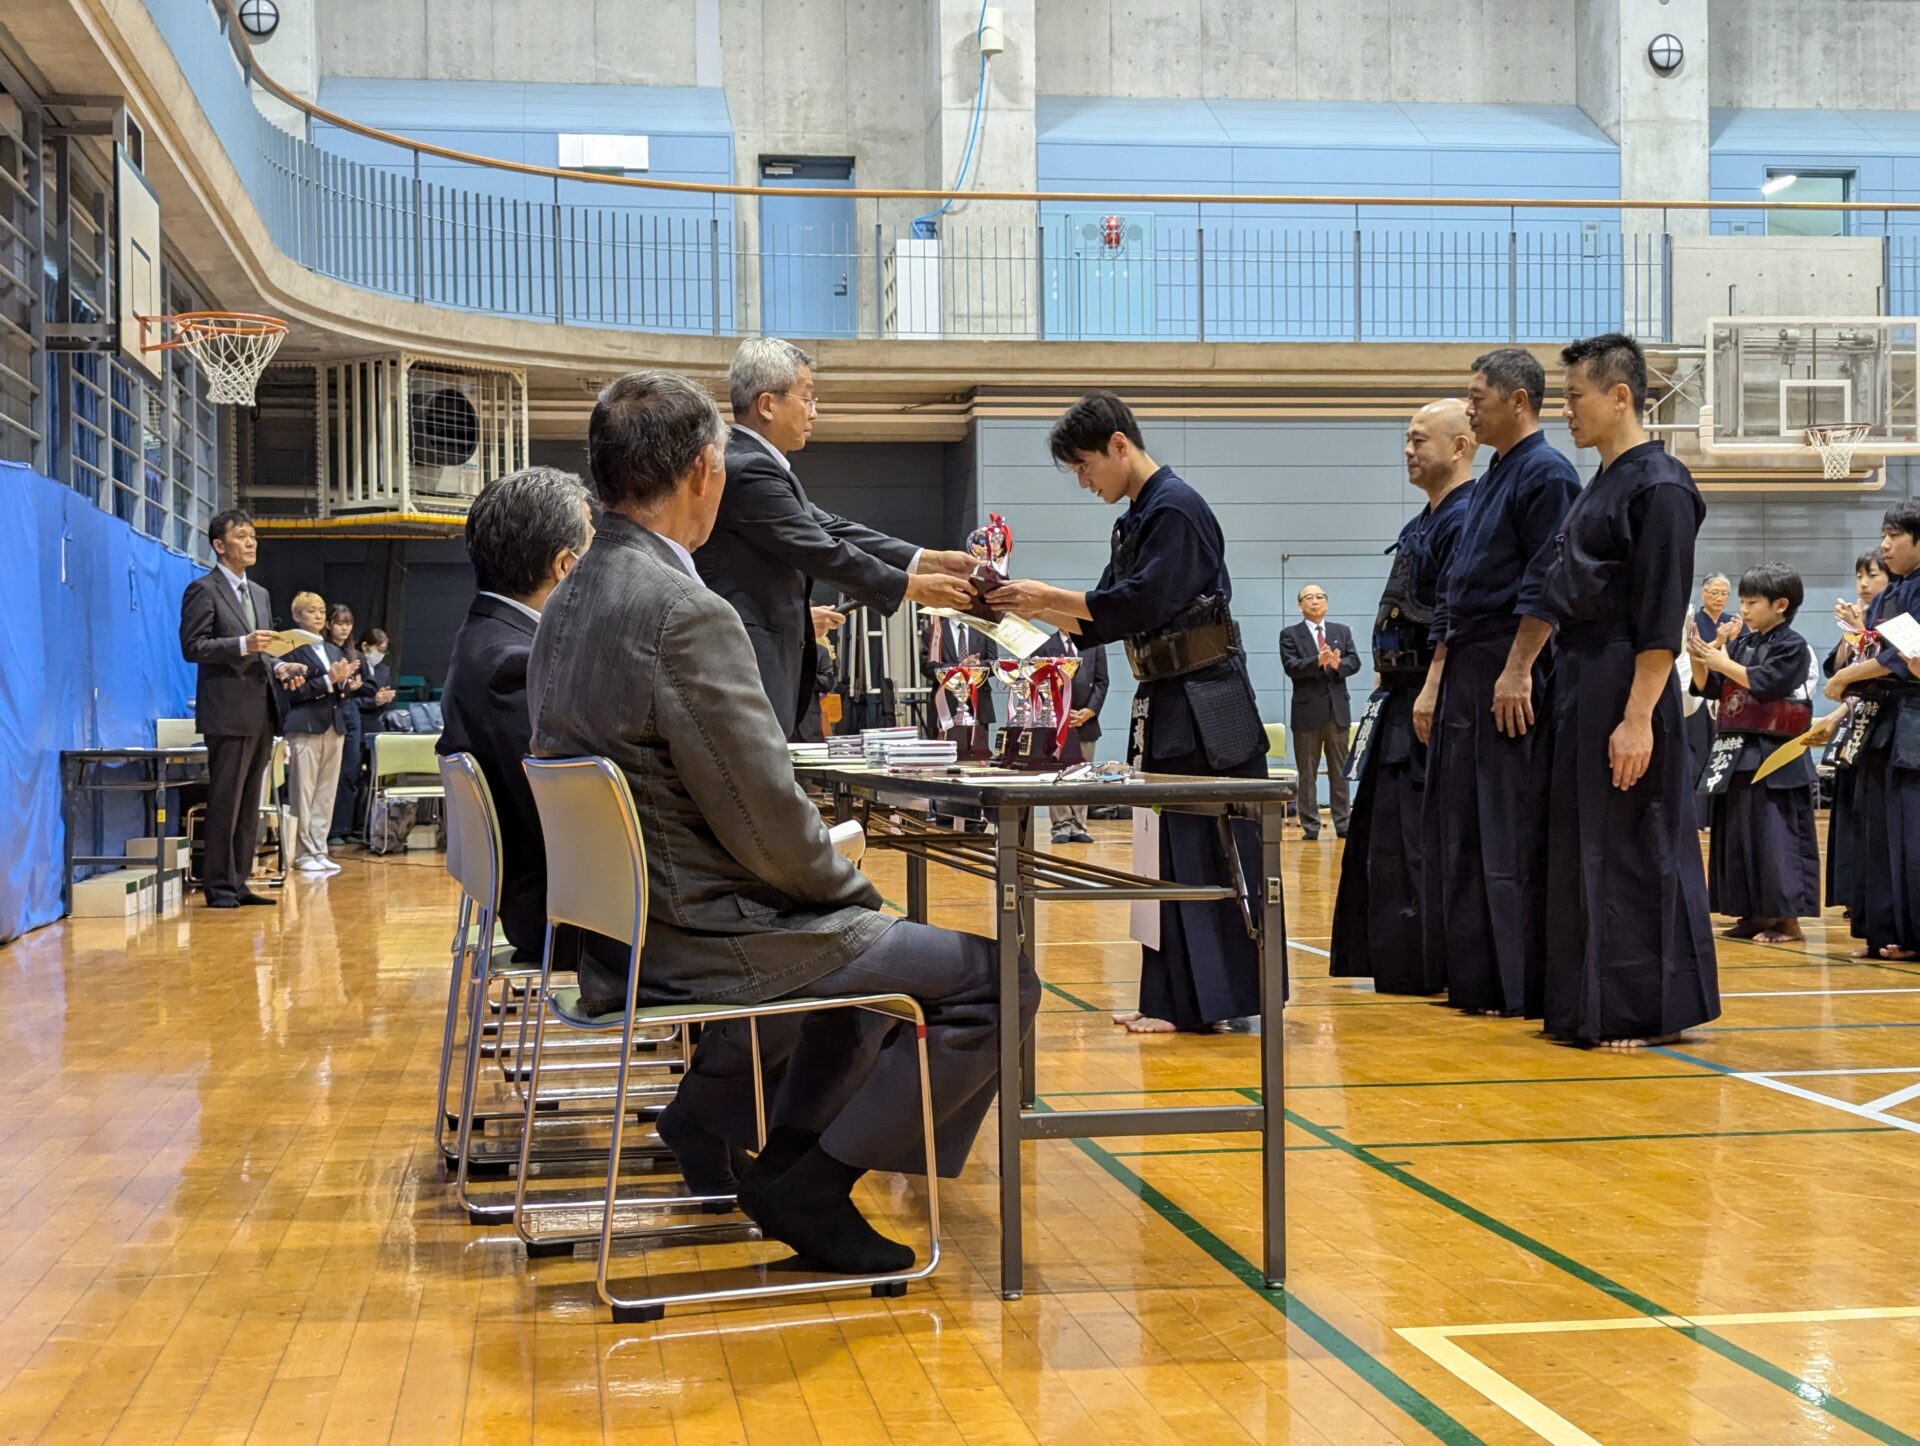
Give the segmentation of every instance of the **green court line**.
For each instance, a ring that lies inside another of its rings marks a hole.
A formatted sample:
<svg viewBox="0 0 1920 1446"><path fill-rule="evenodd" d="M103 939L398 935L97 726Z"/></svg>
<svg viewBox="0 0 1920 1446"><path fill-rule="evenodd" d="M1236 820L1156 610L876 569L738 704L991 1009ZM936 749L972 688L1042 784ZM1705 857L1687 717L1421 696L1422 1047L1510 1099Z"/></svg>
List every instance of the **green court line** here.
<svg viewBox="0 0 1920 1446"><path fill-rule="evenodd" d="M1287 1289L1268 1287L1260 1270L1179 1206L1092 1140L1076 1139L1072 1143L1118 1182L1248 1288L1368 1384L1448 1446L1484 1446L1484 1441Z"/></svg>
<svg viewBox="0 0 1920 1446"><path fill-rule="evenodd" d="M1762 1130L1742 1130L1606 1135L1575 1137L1539 1137L1466 1140L1392 1141L1355 1142L1358 1149L1395 1150L1497 1146L1632 1142L1900 1132L1894 1126L1861 1126ZM1112 1152L1121 1157L1151 1157L1163 1155L1260 1154L1259 1147L1209 1147L1171 1150L1122 1150ZM1287 1152L1329 1149L1329 1145L1286 1145Z"/></svg>
<svg viewBox="0 0 1920 1446"><path fill-rule="evenodd" d="M1689 1034L1705 1034L1722 1035L1730 1033L1805 1031L1815 1030L1826 1031L1873 1029L1920 1029L1920 1021L1910 1022L1868 1022L1828 1024L1716 1027L1700 1027L1689 1030Z"/></svg>
<svg viewBox="0 0 1920 1446"><path fill-rule="evenodd" d="M1080 1011L1097 1012L1101 1007L1088 1002L1048 981L1041 980L1044 989L1078 1007ZM1065 1012L1063 1011L1044 1011L1048 1012Z"/></svg>
<svg viewBox="0 0 1920 1446"><path fill-rule="evenodd" d="M1288 1083L1287 1093L1311 1091L1432 1088L1571 1083L1601 1083L1660 1080L1697 1081L1708 1077L1691 1070L1653 1073L1586 1076L1538 1077L1302 1084ZM1244 1087L1221 1085L1208 1087L1117 1089L1076 1091L1049 1091L1048 1098L1065 1098L1204 1093L1239 1093Z"/></svg>
<svg viewBox="0 0 1920 1446"><path fill-rule="evenodd" d="M1644 1315L1658 1319L1680 1315L1645 1296L1389 1162L1288 1109L1284 1117L1308 1133L1491 1233ZM1914 1438L1835 1395L1778 1366L1705 1327L1688 1325L1671 1328L1760 1378L1889 1446L1920 1446L1920 1438ZM1241 1093L1258 1103L1259 1091L1245 1088Z"/></svg>

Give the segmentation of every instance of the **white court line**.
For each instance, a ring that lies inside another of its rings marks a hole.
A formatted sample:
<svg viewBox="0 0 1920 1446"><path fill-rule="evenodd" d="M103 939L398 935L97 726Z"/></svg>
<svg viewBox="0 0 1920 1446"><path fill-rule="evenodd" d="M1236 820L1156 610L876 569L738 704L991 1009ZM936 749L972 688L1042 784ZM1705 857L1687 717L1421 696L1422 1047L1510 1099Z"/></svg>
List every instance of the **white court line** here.
<svg viewBox="0 0 1920 1446"><path fill-rule="evenodd" d="M1785 1078L1890 1074L1911 1075L1920 1075L1920 1067L1853 1067L1849 1068L1829 1068L1798 1070L1776 1070L1767 1072L1772 1078Z"/></svg>
<svg viewBox="0 0 1920 1446"><path fill-rule="evenodd" d="M1891 994L1905 994L1920 993L1920 986L1904 987L1843 989L1819 989L1722 993L1721 998L1755 998Z"/></svg>
<svg viewBox="0 0 1920 1446"><path fill-rule="evenodd" d="M1920 1318L1920 1306L1705 1315L1614 1318L1398 1328L1396 1333L1495 1405L1554 1446L1599 1446L1596 1441L1522 1388L1456 1344L1455 1338L1698 1327L1722 1327Z"/></svg>
<svg viewBox="0 0 1920 1446"><path fill-rule="evenodd" d="M1868 1102L1866 1108L1877 1110L1884 1110L1920 1096L1920 1084L1909 1086Z"/></svg>
<svg viewBox="0 0 1920 1446"><path fill-rule="evenodd" d="M1733 1072L1728 1077L1746 1081L1805 1100L1823 1105L1841 1112L1920 1135L1920 1123L1885 1113L1870 1106L1858 1105L1786 1082L1766 1074Z"/></svg>
<svg viewBox="0 0 1920 1446"><path fill-rule="evenodd" d="M1311 945L1305 944L1289 939L1289 947L1299 949L1323 957L1330 957L1330 951Z"/></svg>

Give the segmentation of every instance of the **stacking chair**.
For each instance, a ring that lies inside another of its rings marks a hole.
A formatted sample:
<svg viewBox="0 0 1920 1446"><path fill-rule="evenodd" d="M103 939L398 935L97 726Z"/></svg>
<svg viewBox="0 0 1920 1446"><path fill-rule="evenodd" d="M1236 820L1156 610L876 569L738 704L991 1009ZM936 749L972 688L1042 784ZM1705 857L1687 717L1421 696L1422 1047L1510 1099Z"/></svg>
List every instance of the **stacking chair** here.
<svg viewBox="0 0 1920 1446"><path fill-rule="evenodd" d="M395 782L409 775L436 775L438 770L437 746L440 734L383 731L372 734L370 767L369 832L373 819L380 818L392 802L441 799L444 786L438 782Z"/></svg>
<svg viewBox="0 0 1920 1446"><path fill-rule="evenodd" d="M627 780L605 757L524 761L546 840L548 871L547 956L535 1005L526 1110L530 1122L538 1105L543 1048L549 1023L574 1032L618 1033L623 1043L612 1108L612 1133L606 1183L598 1214L597 1245L596 1288L618 1322L659 1320L669 1305L763 1298L864 1285L880 1296L901 1296L909 1282L930 1276L940 1258L937 1171L924 1016L916 999L904 994L784 999L763 1003L640 1005L641 964L648 909L647 860L640 825ZM616 1210L703 1207L730 1197L623 1198L619 1192L621 1148L636 1029L649 1025L713 1024L742 1018L749 1023L758 1129L764 1143L765 1121L757 1021L762 1018L844 1008L872 1011L914 1029L918 1043L929 1240L924 1263L909 1271L879 1275L771 1280L763 1266L748 1285L631 1293L626 1284L610 1281L615 1234L671 1241L693 1228L616 1230ZM630 958L626 1008L592 1017L581 1012L578 988L554 988L551 975L553 933L562 923L629 940ZM526 1200L528 1132L523 1132L514 1224L530 1248L539 1241Z"/></svg>

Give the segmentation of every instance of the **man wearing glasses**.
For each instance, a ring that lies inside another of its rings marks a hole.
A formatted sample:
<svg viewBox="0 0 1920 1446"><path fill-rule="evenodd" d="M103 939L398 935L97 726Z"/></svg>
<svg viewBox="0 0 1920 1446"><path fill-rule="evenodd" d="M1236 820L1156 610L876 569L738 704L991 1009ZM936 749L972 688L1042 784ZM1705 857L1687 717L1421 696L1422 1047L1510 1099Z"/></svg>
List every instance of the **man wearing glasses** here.
<svg viewBox="0 0 1920 1446"><path fill-rule="evenodd" d="M926 605L966 607L974 596L966 579L975 563L966 552L925 550L813 506L792 469L790 456L807 445L816 411L811 357L791 343L770 337L743 341L730 368L729 388L733 422L726 448L726 482L713 532L693 558L703 583L730 602L745 624L768 698L788 739L796 738L815 682L814 644L809 602L814 579L826 581L852 600L891 615L907 599Z"/></svg>

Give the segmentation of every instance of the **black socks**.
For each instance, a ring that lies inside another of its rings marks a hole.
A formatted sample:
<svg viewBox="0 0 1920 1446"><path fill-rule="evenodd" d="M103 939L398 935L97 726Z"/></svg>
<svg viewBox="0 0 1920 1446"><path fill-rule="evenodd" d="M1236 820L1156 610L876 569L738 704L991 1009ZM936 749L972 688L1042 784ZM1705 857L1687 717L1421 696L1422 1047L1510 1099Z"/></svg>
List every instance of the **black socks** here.
<svg viewBox="0 0 1920 1446"><path fill-rule="evenodd" d="M661 1139L674 1154L691 1195L734 1195L739 1187L739 1176L748 1166L747 1156L685 1115L676 1102L668 1105L657 1118L656 1127Z"/></svg>
<svg viewBox="0 0 1920 1446"><path fill-rule="evenodd" d="M740 1186L740 1207L759 1225L766 1236L790 1246L812 1268L844 1274L887 1274L910 1269L915 1257L912 1249L877 1232L849 1198L853 1187L866 1171L839 1161L819 1147L818 1137L802 1130L777 1129Z"/></svg>

